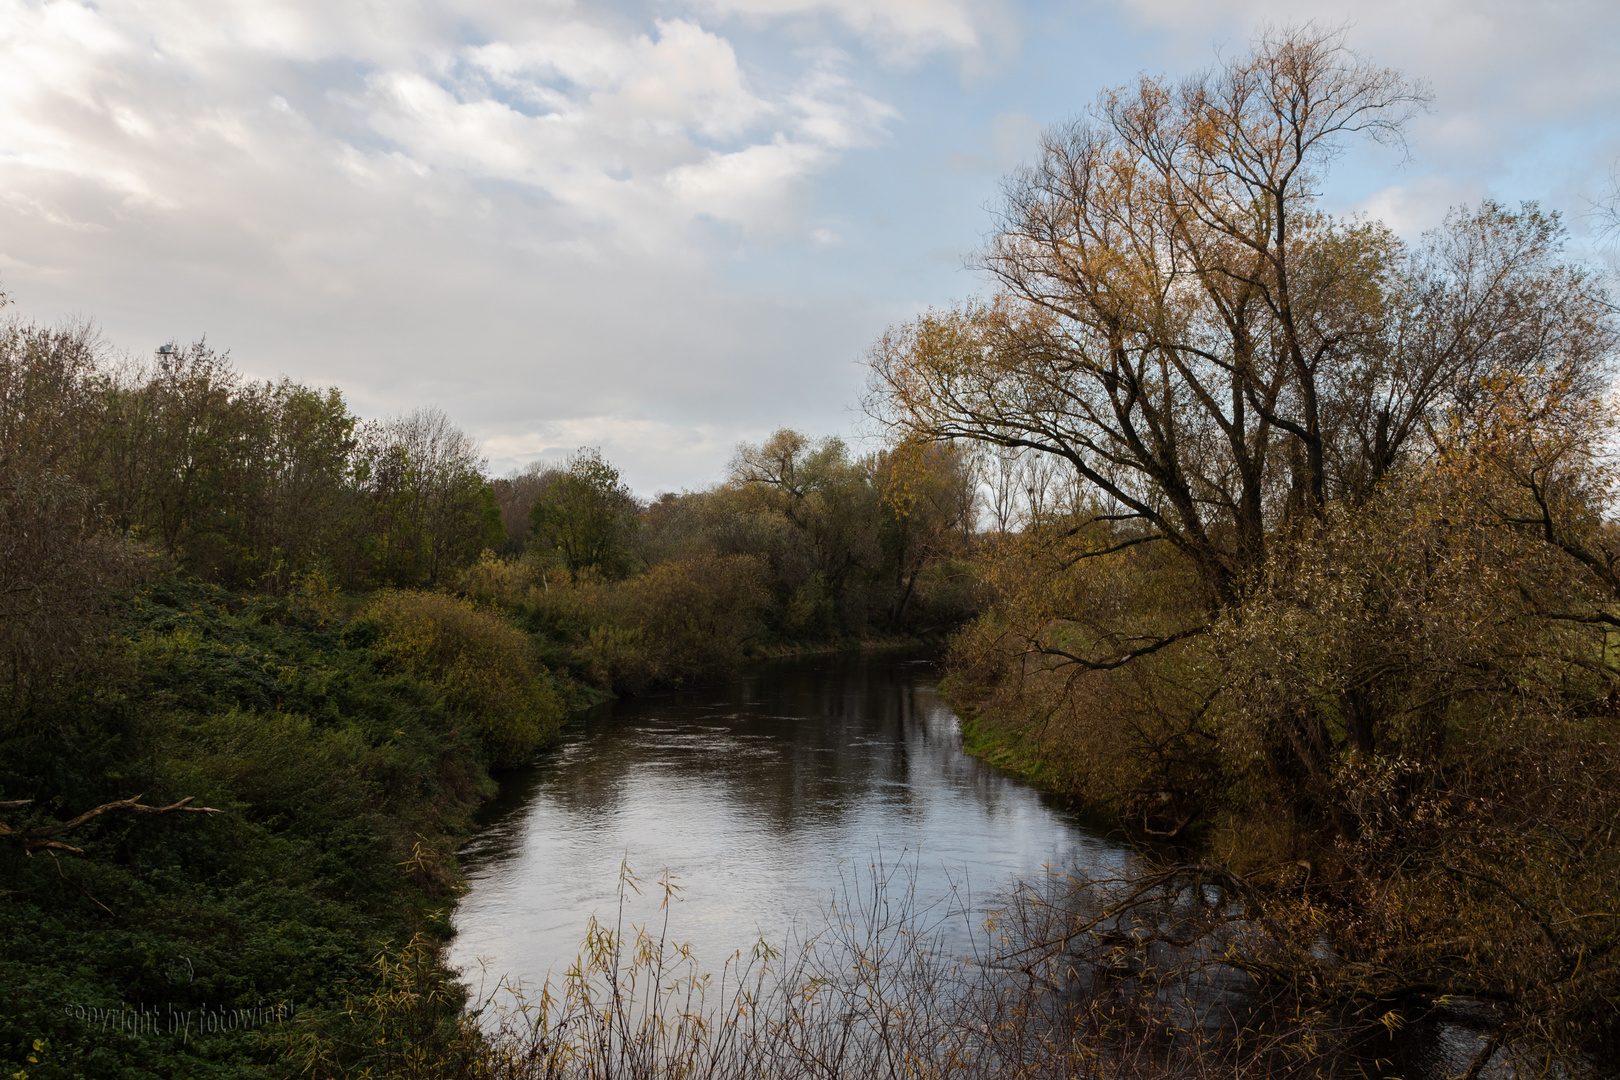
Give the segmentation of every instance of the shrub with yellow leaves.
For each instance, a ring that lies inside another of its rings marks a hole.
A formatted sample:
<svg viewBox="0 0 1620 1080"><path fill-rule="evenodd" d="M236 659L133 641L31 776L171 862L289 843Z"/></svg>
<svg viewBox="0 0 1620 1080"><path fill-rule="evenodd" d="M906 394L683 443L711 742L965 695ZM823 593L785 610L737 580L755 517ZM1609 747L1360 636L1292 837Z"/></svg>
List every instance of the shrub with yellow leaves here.
<svg viewBox="0 0 1620 1080"><path fill-rule="evenodd" d="M528 638L503 616L461 599L438 593L393 591L382 594L365 612L379 626L378 652L408 673L442 690L449 706L471 719L496 766L518 765L557 734L566 708L546 669L535 658Z"/></svg>

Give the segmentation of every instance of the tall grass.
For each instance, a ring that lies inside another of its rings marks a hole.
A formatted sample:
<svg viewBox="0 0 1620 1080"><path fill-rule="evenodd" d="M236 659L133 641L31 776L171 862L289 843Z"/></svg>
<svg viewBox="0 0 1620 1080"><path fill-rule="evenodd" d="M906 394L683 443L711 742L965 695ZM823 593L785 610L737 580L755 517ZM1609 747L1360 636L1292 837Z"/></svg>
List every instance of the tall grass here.
<svg viewBox="0 0 1620 1080"><path fill-rule="evenodd" d="M1258 967L1283 948L1273 931L1251 915L1239 882L1220 876L1154 875L1107 881L1054 871L1017 887L986 912L957 895L931 906L918 900L914 867L876 864L843 880L816 929L736 951L716 971L670 936L670 914L680 890L667 876L656 880L662 922L640 925L625 921L626 900L644 885L625 869L616 919L590 922L577 958L562 975L535 985L504 979L480 992L438 1052L423 1054L426 1026L408 1017L432 1003L431 979L412 991L394 985L350 1006L351 1017L374 1033L417 1031L386 1063L333 1055L331 1031L304 1030L291 1046L310 1076L352 1075L373 1064L377 1075L525 1080L728 1080L761 1077L801 1080L967 1080L1105 1077L1126 1080L1294 1076L1327 1077L1377 1074L1380 1047L1357 1042L1344 1018L1298 1006L1300 988L1272 989ZM384 961L395 973L432 970L414 946Z"/></svg>

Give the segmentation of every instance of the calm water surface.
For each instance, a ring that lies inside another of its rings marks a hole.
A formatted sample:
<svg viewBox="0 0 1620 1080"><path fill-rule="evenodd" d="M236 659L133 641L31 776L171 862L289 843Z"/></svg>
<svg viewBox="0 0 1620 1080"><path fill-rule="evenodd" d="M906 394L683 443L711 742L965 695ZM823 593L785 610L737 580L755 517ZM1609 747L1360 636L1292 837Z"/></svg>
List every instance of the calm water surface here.
<svg viewBox="0 0 1620 1080"><path fill-rule="evenodd" d="M879 860L914 871L921 903L951 900L980 913L1016 878L1075 863L1096 873L1124 870L1127 849L1102 839L1036 791L964 754L957 718L936 692L937 669L927 661L889 657L839 657L767 666L721 686L610 703L581 723L543 764L507 777L462 861L472 887L457 907L451 959L477 991L491 992L502 977L536 983L573 961L591 915L614 920L621 861L643 879L643 892L626 909L631 924L658 923L656 878L666 869L682 886L684 899L671 908L670 936L692 945L702 967L717 971L733 950L749 948L761 935L778 944L792 926L815 930L835 889ZM1412 1076L1439 1077L1464 1072L1487 1033L1462 1017L1411 1026L1395 1051ZM1511 1071L1495 1065L1485 1075L1509 1078Z"/></svg>
<svg viewBox="0 0 1620 1080"><path fill-rule="evenodd" d="M1075 861L1095 868L1124 861L1124 850L1094 835L1039 793L963 753L957 717L936 693L937 669L928 661L889 657L841 657L772 665L718 686L611 703L591 715L546 762L506 779L481 832L461 855L472 887L457 907L451 959L477 988L505 976L537 982L574 959L590 916L615 919L620 862L644 880L643 895L628 906L630 922L658 920L656 878L667 869L684 891L670 917L671 937L691 944L704 965L717 968L734 949L749 947L761 934L778 943L793 925L814 926L840 880L879 861L911 867L924 904L956 895L978 910L1016 877Z"/></svg>

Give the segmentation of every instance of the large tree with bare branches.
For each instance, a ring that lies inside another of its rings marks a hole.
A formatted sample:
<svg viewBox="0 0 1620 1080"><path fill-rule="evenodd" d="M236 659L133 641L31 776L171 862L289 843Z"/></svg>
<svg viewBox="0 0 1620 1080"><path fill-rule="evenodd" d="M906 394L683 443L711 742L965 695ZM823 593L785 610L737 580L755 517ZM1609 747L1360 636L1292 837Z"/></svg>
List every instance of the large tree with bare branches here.
<svg viewBox="0 0 1620 1080"><path fill-rule="evenodd" d="M1231 607L1257 579L1275 531L1320 518L1331 499L1359 500L1496 374L1553 363L1588 382L1607 351L1602 298L1588 281L1557 266L1558 222L1532 209L1516 213L1492 205L1454 216L1426 247L1413 252L1380 223L1329 218L1315 205L1328 165L1353 137L1400 145L1404 125L1426 99L1421 87L1350 52L1335 33L1308 27L1261 38L1252 51L1178 83L1154 77L1104 94L1085 119L1046 134L1039 161L1009 178L994 237L979 260L999 288L994 298L923 318L888 333L872 351L872 411L909 434L989 443L1059 459L1091 500L1096 555L1142 544L1169 544L1194 568L1206 614Z"/></svg>
<svg viewBox="0 0 1620 1080"><path fill-rule="evenodd" d="M1338 36L1308 27L1261 37L1252 50L1180 83L1151 78L1103 95L1085 119L1047 134L1038 162L1011 177L982 266L997 288L991 297L893 329L872 349L870 411L908 438L987 443L1021 463L1052 462L1069 481L1059 511L998 535L980 566L993 606L956 644L957 698L1057 785L1128 823L1269 884L1252 894L1296 959L1254 962L1251 972L1342 1003L1350 1016L1371 1000L1409 1018L1448 993L1502 1002L1504 1024L1468 1073L1477 1076L1500 1046L1610 1048L1620 926L1614 901L1615 726L1620 715L1620 525L1616 525L1615 311L1596 276L1563 258L1560 220L1534 206L1458 209L1418 244L1374 221L1332 218L1317 203L1329 164L1355 138L1395 143L1424 96L1420 87L1349 52Z"/></svg>

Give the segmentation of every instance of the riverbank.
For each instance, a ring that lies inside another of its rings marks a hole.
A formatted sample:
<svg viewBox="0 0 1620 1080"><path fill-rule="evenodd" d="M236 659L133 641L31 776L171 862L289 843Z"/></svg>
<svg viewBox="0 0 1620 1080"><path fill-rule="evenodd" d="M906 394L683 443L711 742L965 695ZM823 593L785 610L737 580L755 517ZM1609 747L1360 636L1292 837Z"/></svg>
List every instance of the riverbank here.
<svg viewBox="0 0 1620 1080"><path fill-rule="evenodd" d="M10 1071L40 1078L243 1077L297 1072L285 1056L289 1041L388 985L377 956L406 942L444 941L459 880L452 851L471 830L473 811L494 790L486 766L515 735L496 697L478 706L424 669L413 671L389 652L389 624L369 616L341 620L319 595L243 598L197 583L161 583L119 602L112 636L90 667L33 705L28 726L6 728L0 769L7 793L30 792L34 802L10 815L27 823L98 806L112 808L56 838L73 849L28 855L13 844L0 849L7 889L0 908L0 1044ZM460 998L447 984L439 1016L412 1036L427 1043L453 1032ZM218 813L152 815L120 809L122 799L160 807L184 798ZM356 1014L347 1041L362 1046L390 1036ZM189 1016L198 1024L171 1028L168 1018Z"/></svg>
<svg viewBox="0 0 1620 1080"><path fill-rule="evenodd" d="M464 881L454 853L475 833L475 813L496 790L499 776L554 740L566 715L609 699L613 689L588 683L589 672L531 666L531 640L509 616L445 594L340 595L315 583L284 597L242 596L179 577L117 599L95 661L31 701L25 722L0 729L0 781L7 796L32 796L8 813L7 828L46 827L98 805L114 807L53 841L75 849L28 854L19 844L0 847L6 883L0 909L0 1055L9 1072L44 1078L259 1076L296 1073L318 1058L317 1074L339 1076L424 1048L467 1049L459 1024L463 992L441 957ZM904 649L906 638L777 646L766 658ZM154 808L185 799L219 813L151 815L120 808L124 799ZM419 999L402 1018L388 1002L404 978Z"/></svg>
<svg viewBox="0 0 1620 1080"><path fill-rule="evenodd" d="M1074 798L1076 793L1064 791L1059 779L1048 766L1036 747L1027 744L1018 733L976 717L954 700L960 719L964 750L976 758L1042 789L1067 798Z"/></svg>

